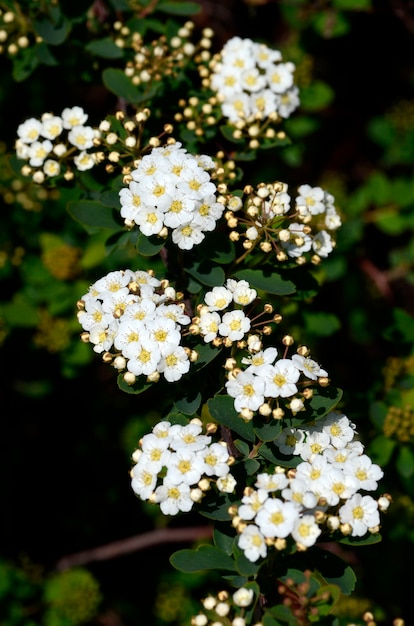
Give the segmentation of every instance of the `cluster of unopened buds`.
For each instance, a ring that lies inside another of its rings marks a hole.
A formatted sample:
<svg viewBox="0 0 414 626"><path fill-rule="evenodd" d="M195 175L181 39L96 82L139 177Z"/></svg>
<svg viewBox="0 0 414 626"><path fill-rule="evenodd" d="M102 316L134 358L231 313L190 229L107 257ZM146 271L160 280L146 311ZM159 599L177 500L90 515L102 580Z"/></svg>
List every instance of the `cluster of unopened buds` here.
<svg viewBox="0 0 414 626"><path fill-rule="evenodd" d="M20 15L18 19L16 13L10 10L4 11L0 9L0 54L6 53L12 56L18 55L19 51L27 49L33 42L34 38L32 33L29 32L31 26L28 19L26 23L24 16Z"/></svg>
<svg viewBox="0 0 414 626"><path fill-rule="evenodd" d="M319 537L330 536L337 532L343 536L362 537L369 533L379 533L380 521L379 511L386 511L390 503L390 496L384 495L377 500L365 492L376 490L384 471L364 453L364 446L355 438L356 432L355 427L345 415L334 410L324 418L311 425L298 428L285 427L272 444L286 460L297 459L296 468L274 466L273 471L258 473L254 486L245 488L240 505L232 505L229 512L233 517L232 523L239 534L238 544L248 559L253 562L266 557L269 549L284 550L292 540L299 550L305 550L316 543Z"/></svg>
<svg viewBox="0 0 414 626"><path fill-rule="evenodd" d="M198 418L194 418L185 426L164 421L160 422L146 435L140 440L139 447L133 454L134 466L131 471L131 485L133 490L141 500L159 504L163 515L175 515L180 512L190 512L195 502L201 501L205 493L215 484L219 492L233 493L237 482L230 473L230 465L235 461L229 454L226 442L212 442L211 434L203 434L202 422ZM215 432L216 427L212 424L209 432Z"/></svg>
<svg viewBox="0 0 414 626"><path fill-rule="evenodd" d="M202 600L203 609L199 614L192 617L191 622L191 626L215 626L222 625L224 619L227 626L246 626L247 623L245 618L247 609L253 605L256 600L254 592L251 588L245 587L241 587L231 595L225 590L220 591L216 596L209 595ZM260 624L252 624L252 626L263 626Z"/></svg>
<svg viewBox="0 0 414 626"><path fill-rule="evenodd" d="M115 44L121 48L131 48L134 52L133 58L127 62L124 72L134 85L153 89L155 84L162 82L167 77L175 76L191 58L199 61L208 61L211 55L209 51L213 34L212 30L208 28L203 29L199 41L193 42L194 22L188 21L179 28L176 34L168 39L164 35L148 44L145 44L140 33L136 32L131 32L129 28L119 22L115 23L115 30L118 34L115 38Z"/></svg>
<svg viewBox="0 0 414 626"><path fill-rule="evenodd" d="M341 225L341 219L334 204L334 197L320 187L315 187L305 184L299 186L293 203L286 184L281 182L261 183L255 188L248 186L244 189L245 198L234 195L228 199L225 215L230 232L230 240L235 241L242 239L243 245L247 252L259 246L261 251L267 253L274 252L279 261L293 260L298 265L304 264L309 260L316 265L331 253L335 245L334 233Z"/></svg>

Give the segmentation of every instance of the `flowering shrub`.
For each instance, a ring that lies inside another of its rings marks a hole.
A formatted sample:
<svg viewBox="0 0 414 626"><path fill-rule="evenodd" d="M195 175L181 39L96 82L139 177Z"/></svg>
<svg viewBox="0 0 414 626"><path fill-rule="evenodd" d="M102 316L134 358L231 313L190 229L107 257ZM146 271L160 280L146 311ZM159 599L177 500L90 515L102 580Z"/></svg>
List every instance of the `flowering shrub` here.
<svg viewBox="0 0 414 626"><path fill-rule="evenodd" d="M55 282L50 286L51 310L59 312L70 302L70 323L55 328L61 345L76 345L68 358L67 376L86 362L108 366L120 394L124 394L141 419L138 436L130 446L130 486L138 511L146 510L164 527L173 519L207 519L211 537L193 548L180 549L170 556L171 565L184 576L204 571L219 578L220 591L206 596L192 626L305 626L311 623L344 626L338 615L340 600L356 589L356 573L342 558L342 549L380 543L383 518L392 500L383 483L388 456L365 442L356 417L351 419L328 357L318 358L317 338L331 335L329 311L311 334L312 307L328 276L341 272L344 249L351 254L355 242L338 181L312 180L311 170L304 183L286 167L294 161L295 121L307 96L297 79L298 69L288 52L249 37L231 36L220 46L212 29L186 19L200 8L194 2L130 2L92 3L85 28L92 37L85 47L111 101L103 115L80 101L35 116L27 109L16 129L11 168L38 203L64 205L64 213L51 217L65 226L62 236L43 233L41 262L55 281L66 284L65 296ZM30 74L29 47L37 64L52 64L53 50L70 31L60 6L43 15L31 2L27 18L19 21L11 9L1 14L9 55L14 56L14 71L21 79ZM405 442L412 431L395 426L394 394L386 391L370 417L391 437L404 431ZM311 126L318 112L310 107L300 123ZM175 17L165 25L157 16L164 11ZM49 328L51 318L42 310L38 318ZM407 321L406 342L413 337ZM24 38L18 29L27 22Z"/></svg>

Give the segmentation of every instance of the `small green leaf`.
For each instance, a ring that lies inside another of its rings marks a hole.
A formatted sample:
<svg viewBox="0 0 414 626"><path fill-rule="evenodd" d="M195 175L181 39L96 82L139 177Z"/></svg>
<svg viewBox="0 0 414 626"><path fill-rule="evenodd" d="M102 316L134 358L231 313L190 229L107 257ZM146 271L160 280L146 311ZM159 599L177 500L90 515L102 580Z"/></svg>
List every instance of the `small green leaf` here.
<svg viewBox="0 0 414 626"><path fill-rule="evenodd" d="M186 272L195 278L203 284L212 287L222 285L225 279L225 274L222 268L211 264L211 262L206 260L201 261L194 261L184 268Z"/></svg>
<svg viewBox="0 0 414 626"><path fill-rule="evenodd" d="M384 467L388 464L397 445L397 442L393 440L388 438L384 435L379 435L369 442L367 450L372 461L378 464L382 467Z"/></svg>
<svg viewBox="0 0 414 626"><path fill-rule="evenodd" d="M281 275L269 270L264 271L260 270L247 269L238 271L234 276L240 280L245 280L249 282L250 286L274 295L287 295L295 293L296 289L294 283L289 280L284 279Z"/></svg>
<svg viewBox="0 0 414 626"><path fill-rule="evenodd" d="M232 528L228 523L224 522L217 522L214 527L213 538L215 546L230 556L232 554L235 536L235 533Z"/></svg>
<svg viewBox="0 0 414 626"><path fill-rule="evenodd" d="M341 389L329 386L330 387L321 387L314 390L312 397L306 404L306 409L303 413L299 413L298 416L305 415L307 420L315 420L320 419L333 410L340 400L343 394Z"/></svg>
<svg viewBox="0 0 414 626"><path fill-rule="evenodd" d="M196 388L188 391L187 395L182 397L181 399L175 402L175 408L179 411L186 415L193 415L198 409L201 403L201 395Z"/></svg>
<svg viewBox="0 0 414 626"><path fill-rule="evenodd" d="M256 431L257 436L261 441L265 441L270 442L275 440L280 433L282 429L282 424L278 421L274 420L268 424L264 423L254 427L255 433Z"/></svg>
<svg viewBox="0 0 414 626"><path fill-rule="evenodd" d="M168 2L162 2L156 5L157 10L170 14L183 16L194 15L200 12L201 8L199 4L195 2L177 2L172 1Z"/></svg>
<svg viewBox="0 0 414 626"><path fill-rule="evenodd" d="M123 57L123 52L114 42L110 37L106 37L101 39L92 41L88 43L84 48L93 55L104 58L109 59L117 59Z"/></svg>
<svg viewBox="0 0 414 626"><path fill-rule="evenodd" d="M80 200L68 202L67 209L72 218L79 222L87 229L89 227L115 229L120 229L120 225L115 219L113 209L105 206L100 202L93 200Z"/></svg>
<svg viewBox="0 0 414 626"><path fill-rule="evenodd" d="M130 103L139 103L145 99L142 92L135 87L129 77L126 76L123 70L115 68L106 68L102 73L102 79L103 83L108 90L116 95Z"/></svg>
<svg viewBox="0 0 414 626"><path fill-rule="evenodd" d="M248 441L255 442L255 436L252 423L250 422L245 422L239 415L234 408L234 399L227 395L219 395L209 399L207 403L210 414L217 422L229 428Z"/></svg>
<svg viewBox="0 0 414 626"><path fill-rule="evenodd" d="M51 8L49 15L34 21L34 26L35 30L45 42L51 45L60 45L65 41L71 29L71 22L61 13L60 8L56 6Z"/></svg>
<svg viewBox="0 0 414 626"><path fill-rule="evenodd" d="M151 383L146 382L146 376L139 377L134 385L128 385L124 379L123 374L119 374L117 380L118 385L119 389L126 393L133 395L137 395L144 392L151 387L155 383Z"/></svg>
<svg viewBox="0 0 414 626"><path fill-rule="evenodd" d="M357 537L347 536L340 539L339 542L343 544L356 547L370 545L374 545L382 541L382 537L380 533L371 533L367 532L367 534L363 537Z"/></svg>
<svg viewBox="0 0 414 626"><path fill-rule="evenodd" d="M409 478L413 476L414 472L414 454L411 448L407 445L403 445L400 449L397 456L396 461L396 467L399 474L405 478Z"/></svg>
<svg viewBox="0 0 414 626"><path fill-rule="evenodd" d="M301 101L301 106L304 110L313 112L321 110L331 104L334 98L335 94L333 89L322 81L314 81L307 87L302 87L300 95Z"/></svg>
<svg viewBox="0 0 414 626"><path fill-rule="evenodd" d="M165 240L156 236L147 237L147 236L140 232L137 238L136 247L137 253L143 256L148 257L154 256L158 254L165 245Z"/></svg>
<svg viewBox="0 0 414 626"><path fill-rule="evenodd" d="M356 580L356 576L351 567L347 565L344 561L331 552L317 548L313 552L315 566L320 573L327 582L339 586L343 594L348 595L355 589Z"/></svg>
<svg viewBox="0 0 414 626"><path fill-rule="evenodd" d="M194 572L208 570L215 570L236 571L234 560L222 550L214 546L202 545L197 550L187 549L180 550L174 553L170 558L170 563L178 570L185 572Z"/></svg>

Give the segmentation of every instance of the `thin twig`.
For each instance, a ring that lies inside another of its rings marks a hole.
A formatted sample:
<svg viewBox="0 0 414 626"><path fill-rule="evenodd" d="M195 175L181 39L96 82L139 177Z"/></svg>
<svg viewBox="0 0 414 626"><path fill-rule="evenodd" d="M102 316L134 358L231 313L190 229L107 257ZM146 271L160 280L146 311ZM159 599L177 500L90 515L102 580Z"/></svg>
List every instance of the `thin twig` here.
<svg viewBox="0 0 414 626"><path fill-rule="evenodd" d="M62 557L56 564L56 568L59 572L73 567L85 565L93 562L107 560L154 546L165 543L188 542L192 542L202 538L212 537L212 526L196 526L196 527L169 529L159 529L117 541L101 546Z"/></svg>

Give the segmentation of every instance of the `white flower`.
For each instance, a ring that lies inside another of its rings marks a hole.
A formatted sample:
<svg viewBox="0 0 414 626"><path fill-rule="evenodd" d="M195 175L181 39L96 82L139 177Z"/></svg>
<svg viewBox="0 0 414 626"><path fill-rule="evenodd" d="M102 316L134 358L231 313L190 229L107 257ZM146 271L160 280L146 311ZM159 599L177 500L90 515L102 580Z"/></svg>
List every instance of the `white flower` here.
<svg viewBox="0 0 414 626"><path fill-rule="evenodd" d="M211 442L211 437L200 433L202 433L202 428L200 424L192 422L184 426L178 424L171 427L170 432L171 441L170 446L173 450L177 450L183 447L194 452L204 450Z"/></svg>
<svg viewBox="0 0 414 626"><path fill-rule="evenodd" d="M367 455L364 454L350 459L345 463L344 470L356 478L360 489L371 491L377 489L378 483L377 481L383 477L384 473L382 469L378 465L373 463Z"/></svg>
<svg viewBox="0 0 414 626"><path fill-rule="evenodd" d="M322 454L325 449L331 444L329 435L325 432L319 432L318 430L314 430L307 433L306 439L301 448L300 454L301 458L307 461L312 461L316 455Z"/></svg>
<svg viewBox="0 0 414 626"><path fill-rule="evenodd" d="M161 316L155 316L152 320L148 320L145 327L148 329L151 339L156 342L162 356L171 353L171 348L174 348L179 345L181 338L180 328L172 319ZM173 366L173 360L171 364Z"/></svg>
<svg viewBox="0 0 414 626"><path fill-rule="evenodd" d="M38 140L41 134L42 128L42 123L38 119L34 118L30 118L18 126L17 130L17 134L21 141L26 144L30 144Z"/></svg>
<svg viewBox="0 0 414 626"><path fill-rule="evenodd" d="M154 491L157 480L157 473L150 467L140 464L136 464L132 470L132 476L131 485L134 492L143 500L148 500Z"/></svg>
<svg viewBox="0 0 414 626"><path fill-rule="evenodd" d="M277 437L274 442L277 446L282 454L289 455L299 455L301 451L305 437L304 431L296 428L286 427L280 433Z"/></svg>
<svg viewBox="0 0 414 626"><path fill-rule="evenodd" d="M149 339L149 334L143 322L127 318L122 320L119 324L116 336L114 340L114 347L124 353L127 347L140 341L147 340Z"/></svg>
<svg viewBox="0 0 414 626"><path fill-rule="evenodd" d="M352 496L359 488L358 482L355 477L349 474L345 471L337 468L330 468L330 469L326 476L325 485L323 495L329 505L334 506L339 503L340 500L346 500Z"/></svg>
<svg viewBox="0 0 414 626"><path fill-rule="evenodd" d="M225 476L229 471L229 467L228 462L229 458L229 454L226 446L219 443L213 443L206 448L207 449L201 451L200 454L204 461L204 472L209 476Z"/></svg>
<svg viewBox="0 0 414 626"><path fill-rule="evenodd" d="M291 357L293 362L297 368L303 372L306 376L312 380L317 380L319 377L328 376L328 374L325 370L321 368L317 362L307 357L297 354L296 354Z"/></svg>
<svg viewBox="0 0 414 626"><path fill-rule="evenodd" d="M210 311L216 311L224 309L229 305L232 300L233 296L232 292L223 286L216 286L210 291L205 294L204 299L205 302L208 306Z"/></svg>
<svg viewBox="0 0 414 626"><path fill-rule="evenodd" d="M45 161L47 157L52 151L53 145L48 139L43 141L35 141L31 143L28 152L29 164L34 167L42 166Z"/></svg>
<svg viewBox="0 0 414 626"><path fill-rule="evenodd" d="M264 403L264 393L265 385L263 380L259 377L246 371L242 371L235 377L225 383L227 393L235 399L234 405L237 412L239 412L246 408L255 411Z"/></svg>
<svg viewBox="0 0 414 626"><path fill-rule="evenodd" d="M75 156L73 160L76 167L79 171L86 171L93 168L96 164L94 156L90 154L85 151L81 151L78 155Z"/></svg>
<svg viewBox="0 0 414 626"><path fill-rule="evenodd" d="M237 484L236 480L232 474L228 473L227 475L219 477L216 482L217 487L220 492L225 493L233 493Z"/></svg>
<svg viewBox="0 0 414 626"><path fill-rule="evenodd" d="M142 341L130 343L129 345L124 348L123 354L128 359L127 370L138 376L142 374L146 375L150 375L157 371L157 366L161 356L158 346L155 342L148 339L143 339Z"/></svg>
<svg viewBox="0 0 414 626"><path fill-rule="evenodd" d="M296 258L309 251L312 245L312 238L304 232L305 225L297 223L291 223L287 230L290 234L289 240L285 241L281 241L282 245L286 250L288 255L294 258Z"/></svg>
<svg viewBox="0 0 414 626"><path fill-rule="evenodd" d="M44 162L43 169L44 173L49 177L51 177L59 175L60 171L60 166L59 162L53 159L48 159Z"/></svg>
<svg viewBox="0 0 414 626"><path fill-rule="evenodd" d="M88 149L93 147L93 141L95 137L95 132L93 128L89 126L75 126L71 128L68 134L68 141L80 150L84 151Z"/></svg>
<svg viewBox="0 0 414 626"><path fill-rule="evenodd" d="M262 375L265 385L265 396L277 398L278 397L289 397L295 395L297 391L296 383L300 377L300 372L291 359L279 359L274 366L269 365L263 368Z"/></svg>
<svg viewBox="0 0 414 626"><path fill-rule="evenodd" d="M158 371L164 375L165 379L169 382L177 382L183 375L189 371L190 367L190 362L187 353L183 347L170 344L164 351L161 359L158 365Z"/></svg>
<svg viewBox="0 0 414 626"><path fill-rule="evenodd" d="M62 112L61 116L64 129L70 129L75 126L83 125L87 121L88 115L84 111L82 107L78 106L75 106L71 108L65 108Z"/></svg>
<svg viewBox="0 0 414 626"><path fill-rule="evenodd" d="M250 329L250 320L242 310L235 310L233 311L228 311L223 315L221 324L219 326L219 331L220 335L227 337L232 341L236 341L241 340Z"/></svg>
<svg viewBox="0 0 414 626"><path fill-rule="evenodd" d="M203 337L205 342L208 343L212 341L217 337L221 320L219 314L215 312L203 312L200 317L199 325L201 333Z"/></svg>
<svg viewBox="0 0 414 626"><path fill-rule="evenodd" d="M279 96L278 112L281 117L286 119L290 117L291 113L300 105L299 89L295 85Z"/></svg>
<svg viewBox="0 0 414 626"><path fill-rule="evenodd" d="M301 510L307 509L309 510L314 508L317 504L317 497L313 492L309 490L308 482L300 478L295 477L289 481L289 486L282 490L282 495L284 499L292 502Z"/></svg>
<svg viewBox="0 0 414 626"><path fill-rule="evenodd" d="M190 486L186 483L182 483L178 485L174 484L166 477L163 482L163 484L156 488L154 496L155 502L159 503L161 511L166 515L176 515L180 511L189 512L193 506L193 502L190 496Z"/></svg>
<svg viewBox="0 0 414 626"><path fill-rule="evenodd" d="M260 376L264 366L269 364L272 365L276 358L278 353L277 349L273 347L269 347L264 350L260 350L253 355L246 357L242 358L241 362L248 365L247 372Z"/></svg>
<svg viewBox="0 0 414 626"><path fill-rule="evenodd" d="M247 525L238 538L238 545L244 552L246 558L252 562L256 562L260 558L266 557L267 553L267 548L264 536L256 525Z"/></svg>
<svg viewBox="0 0 414 626"><path fill-rule="evenodd" d="M369 529L378 526L380 522L378 507L378 503L370 495L363 496L356 492L339 510L339 516L341 523L347 523L351 525L352 529L351 536L364 536Z"/></svg>
<svg viewBox="0 0 414 626"><path fill-rule="evenodd" d="M325 258L332 252L333 248L333 242L332 238L326 231L322 230L317 233L313 238L312 247L315 253L320 257Z"/></svg>
<svg viewBox="0 0 414 626"><path fill-rule="evenodd" d="M255 485L258 489L262 489L268 492L273 492L285 488L288 484L288 478L284 472L274 472L273 474L265 473L261 473L257 475L257 479Z"/></svg>
<svg viewBox="0 0 414 626"><path fill-rule="evenodd" d="M42 124L41 135L46 138L50 140L54 140L62 133L63 127L62 118L57 116L51 116L46 118L42 119Z"/></svg>
<svg viewBox="0 0 414 626"><path fill-rule="evenodd" d="M242 280L237 282L237 283L233 290L233 299L235 303L243 306L247 306L249 304L254 301L257 296L257 291L251 287L247 281Z"/></svg>
<svg viewBox="0 0 414 626"><path fill-rule="evenodd" d="M191 250L194 246L199 244L205 237L201 227L196 224L187 223L180 226L176 228L172 231L172 239L175 244L181 249L186 250Z"/></svg>
<svg viewBox="0 0 414 626"><path fill-rule="evenodd" d="M248 494L243 496L241 501L242 503L238 508L237 515L243 520L249 521L254 519L256 515L261 509L263 504L269 496L269 492L264 489L257 489L259 490L254 490Z"/></svg>
<svg viewBox="0 0 414 626"><path fill-rule="evenodd" d="M106 324L96 324L92 326L89 332L89 339L90 343L94 344L93 350L98 353L109 351L113 345L113 342L117 332L118 327L118 323L114 320L109 326Z"/></svg>
<svg viewBox="0 0 414 626"><path fill-rule="evenodd" d="M249 606L252 602L254 598L254 590L242 587L237 590L233 595L233 600L236 605L240 607L245 607Z"/></svg>
<svg viewBox="0 0 414 626"><path fill-rule="evenodd" d="M293 75L294 67L293 63L288 62L286 63L281 63L270 66L266 71L267 80L270 87L276 94L281 94L287 91L293 84Z"/></svg>
<svg viewBox="0 0 414 626"><path fill-rule="evenodd" d="M163 218L164 220L162 211L151 205L152 206L146 206L136 213L134 220L139 227L142 233L147 236L158 235L161 231L164 225Z"/></svg>
<svg viewBox="0 0 414 626"><path fill-rule="evenodd" d="M330 469L327 459L321 455L317 455L311 462L304 461L296 467L296 478L301 479L306 483L308 489L319 496L324 494L323 493L326 477Z"/></svg>
<svg viewBox="0 0 414 626"><path fill-rule="evenodd" d="M297 520L291 533L292 537L297 543L302 545L306 547L309 547L315 544L318 537L321 533L321 530L315 520L314 515L304 515Z"/></svg>
<svg viewBox="0 0 414 626"><path fill-rule="evenodd" d="M178 485L185 482L188 485L193 485L197 484L201 477L203 470L203 460L200 455L185 447L180 447L176 452L172 453L169 459L166 476L171 483Z"/></svg>
<svg viewBox="0 0 414 626"><path fill-rule="evenodd" d="M162 438L158 437L153 433L149 433L142 438L141 445L142 454L137 465L141 467L150 468L155 472L159 472L163 466L167 466L172 453L168 448L169 442L168 438Z"/></svg>
<svg viewBox="0 0 414 626"><path fill-rule="evenodd" d="M277 498L269 498L264 502L263 506L256 516L255 520L262 534L269 539L274 537L283 538L287 537L292 531L295 523L298 517L298 511L296 506L291 502L285 502Z"/></svg>
<svg viewBox="0 0 414 626"><path fill-rule="evenodd" d="M331 412L323 419L323 431L328 433L330 437L331 443L335 448L343 448L352 440L355 434L355 430L353 429L349 419L343 414L336 412Z"/></svg>
<svg viewBox="0 0 414 626"><path fill-rule="evenodd" d="M321 187L312 187L307 184L303 184L298 189L299 195L295 198L296 206L301 215L315 215L325 212L325 207L324 199L325 193Z"/></svg>

